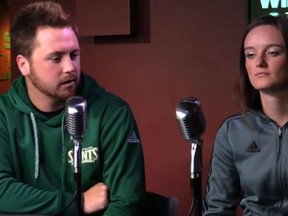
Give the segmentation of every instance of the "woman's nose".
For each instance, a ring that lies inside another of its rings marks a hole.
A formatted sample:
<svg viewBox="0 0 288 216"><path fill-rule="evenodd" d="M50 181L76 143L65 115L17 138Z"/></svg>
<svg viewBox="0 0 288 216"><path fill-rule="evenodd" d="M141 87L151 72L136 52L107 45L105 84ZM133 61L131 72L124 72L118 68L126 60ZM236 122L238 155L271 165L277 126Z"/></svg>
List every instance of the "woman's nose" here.
<svg viewBox="0 0 288 216"><path fill-rule="evenodd" d="M260 57L259 55L256 59L256 66L257 68L266 67L267 65L267 63L265 58L262 54Z"/></svg>

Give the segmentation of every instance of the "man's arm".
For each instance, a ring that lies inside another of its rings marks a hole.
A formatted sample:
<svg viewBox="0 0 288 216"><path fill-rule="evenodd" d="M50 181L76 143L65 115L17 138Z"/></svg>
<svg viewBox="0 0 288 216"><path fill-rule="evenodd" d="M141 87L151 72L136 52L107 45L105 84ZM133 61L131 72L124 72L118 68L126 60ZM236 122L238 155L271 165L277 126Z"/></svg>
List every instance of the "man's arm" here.
<svg viewBox="0 0 288 216"><path fill-rule="evenodd" d="M16 171L14 165L17 159L15 159L12 153L12 147L10 141L8 132L6 119L0 114L0 183L0 213L37 214L49 215L58 213L61 209L65 207L72 202L74 194L72 193L64 193L60 191L47 191L36 188L27 184L25 184L16 178ZM65 214L69 215L73 214L74 209L70 207L70 208L65 211Z"/></svg>
<svg viewBox="0 0 288 216"><path fill-rule="evenodd" d="M132 112L128 105L124 105L106 118L101 136L101 156L103 160L103 182L109 187L109 205L104 214L106 216L112 215L123 216L141 215L142 201L145 191L145 183L144 160L139 132Z"/></svg>

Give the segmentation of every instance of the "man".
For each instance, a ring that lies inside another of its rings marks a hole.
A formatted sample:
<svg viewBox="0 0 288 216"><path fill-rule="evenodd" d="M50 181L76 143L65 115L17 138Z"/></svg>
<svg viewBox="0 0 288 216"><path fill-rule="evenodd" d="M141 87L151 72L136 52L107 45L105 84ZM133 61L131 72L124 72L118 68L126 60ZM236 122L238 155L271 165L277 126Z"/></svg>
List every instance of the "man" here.
<svg viewBox="0 0 288 216"><path fill-rule="evenodd" d="M82 165L81 172L82 180L81 209L86 214L109 215L120 216L139 215L141 210L141 200L145 191L145 182L143 153L136 123L128 104L116 96L107 92L97 84L95 80L81 72L80 65L80 50L77 35L77 29L70 21L69 16L64 12L59 4L51 1L38 1L30 4L20 10L11 24L11 44L19 69L23 75L13 82L7 94L0 96L0 213L17 213L49 215L63 214L68 215L76 215L74 199L75 186L73 163L73 145L65 124L65 104L68 98L75 95L83 97L87 102L87 120L88 127L81 142L82 152Z"/></svg>

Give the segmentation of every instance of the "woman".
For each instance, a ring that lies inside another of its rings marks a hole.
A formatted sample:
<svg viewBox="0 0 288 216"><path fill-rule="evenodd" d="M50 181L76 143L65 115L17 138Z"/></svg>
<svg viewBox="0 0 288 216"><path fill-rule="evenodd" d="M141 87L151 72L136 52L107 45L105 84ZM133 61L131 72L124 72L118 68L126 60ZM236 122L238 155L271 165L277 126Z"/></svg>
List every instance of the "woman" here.
<svg viewBox="0 0 288 216"><path fill-rule="evenodd" d="M249 25L244 33L241 47L240 60L240 77L237 92L237 100L243 112L226 119L219 129L216 136L208 179L207 192L204 202L204 215L235 215L239 203L243 209L243 215L288 215L288 131L287 127L288 117L288 57L287 53L288 43L288 19L284 17L263 16L254 21Z"/></svg>

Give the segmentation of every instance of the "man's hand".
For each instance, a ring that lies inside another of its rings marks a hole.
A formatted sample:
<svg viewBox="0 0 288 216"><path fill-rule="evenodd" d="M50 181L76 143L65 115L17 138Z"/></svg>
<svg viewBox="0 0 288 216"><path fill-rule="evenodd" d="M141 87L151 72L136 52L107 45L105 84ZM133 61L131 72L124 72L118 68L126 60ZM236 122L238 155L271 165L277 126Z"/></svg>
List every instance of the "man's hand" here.
<svg viewBox="0 0 288 216"><path fill-rule="evenodd" d="M100 182L91 187L91 188L84 192L84 212L87 214L94 213L101 210L105 209L108 205L109 204L108 195L108 188L104 183Z"/></svg>

